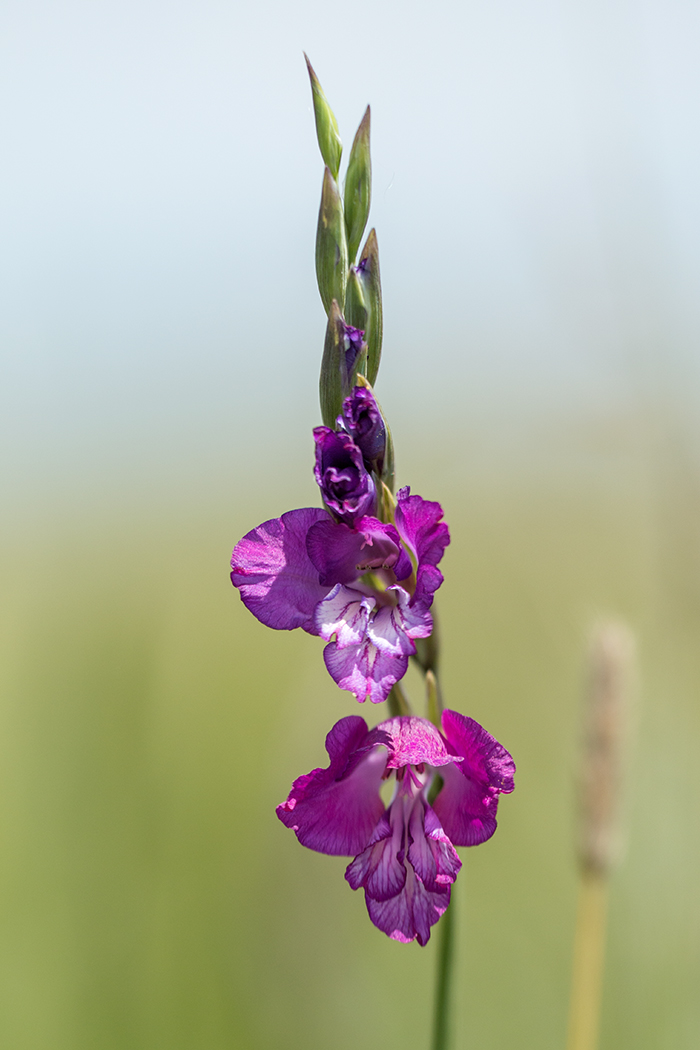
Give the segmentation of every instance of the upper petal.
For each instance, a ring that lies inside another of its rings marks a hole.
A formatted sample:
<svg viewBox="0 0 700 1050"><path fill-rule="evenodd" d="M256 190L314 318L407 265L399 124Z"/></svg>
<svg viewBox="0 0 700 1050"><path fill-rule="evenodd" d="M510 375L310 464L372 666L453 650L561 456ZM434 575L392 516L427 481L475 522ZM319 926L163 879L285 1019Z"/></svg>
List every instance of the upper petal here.
<svg viewBox="0 0 700 1050"><path fill-rule="evenodd" d="M440 771L445 783L432 806L449 839L456 845L472 846L485 841L493 835L497 825L496 816L499 794L512 792L515 765L509 753L475 721L453 711L444 711L443 716L443 730L452 752L463 760Z"/></svg>
<svg viewBox="0 0 700 1050"><path fill-rule="evenodd" d="M313 632L312 616L316 605L328 592L329 588L319 583L319 573L309 557L306 544L308 529L330 519L327 511L315 508L306 508L286 512L281 518L268 520L244 536L235 547L231 561L231 580L240 591L244 604L263 623L272 628L289 630L300 627Z"/></svg>
<svg viewBox="0 0 700 1050"><path fill-rule="evenodd" d="M386 762L386 750L380 741L369 744L366 722L358 716L349 716L337 722L326 738L326 747L331 761L327 769L318 768L296 780L286 801L277 807L277 815L286 826L292 828L303 845L326 854L351 856L363 851L384 811L379 789Z"/></svg>
<svg viewBox="0 0 700 1050"><path fill-rule="evenodd" d="M410 488L406 487L397 493L397 504L395 514L396 525L402 540L412 549L419 566L423 564L438 565L450 540L448 526L442 520L443 512L439 503L424 500L419 495L410 495Z"/></svg>
<svg viewBox="0 0 700 1050"><path fill-rule="evenodd" d="M342 649L332 641L324 650L324 660L329 673L339 687L353 692L359 703L369 699L374 703L380 703L386 699L393 685L402 678L406 671L408 663L408 655L396 655L379 650L367 639L357 645L349 645Z"/></svg>
<svg viewBox="0 0 700 1050"><path fill-rule="evenodd" d="M454 756L448 752L443 739L438 731L430 721L416 716L397 716L382 723L370 732L369 739L373 741L375 733L380 733L382 740L387 742L389 748L388 769L424 763L436 767L441 767L455 762Z"/></svg>

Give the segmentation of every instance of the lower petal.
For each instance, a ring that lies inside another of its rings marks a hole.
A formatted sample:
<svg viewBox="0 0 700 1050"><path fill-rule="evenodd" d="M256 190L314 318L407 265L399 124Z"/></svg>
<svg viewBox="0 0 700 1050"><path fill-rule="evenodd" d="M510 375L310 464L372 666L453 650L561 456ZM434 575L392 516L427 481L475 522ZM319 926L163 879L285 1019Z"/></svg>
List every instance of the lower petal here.
<svg viewBox="0 0 700 1050"><path fill-rule="evenodd" d="M324 661L331 676L340 688L353 692L359 703L369 699L374 703L380 703L386 699L393 685L403 677L408 665L408 656L388 654L380 651L367 640L357 645L352 645L340 650L336 643L331 643L324 649Z"/></svg>
<svg viewBox="0 0 700 1050"><path fill-rule="evenodd" d="M411 868L407 865L407 876L405 885L400 894L386 901L377 901L366 895L366 904L371 921L392 939L405 943L415 940L424 947L430 936L430 930L447 908L450 901L450 886L434 891L427 890L416 876Z"/></svg>

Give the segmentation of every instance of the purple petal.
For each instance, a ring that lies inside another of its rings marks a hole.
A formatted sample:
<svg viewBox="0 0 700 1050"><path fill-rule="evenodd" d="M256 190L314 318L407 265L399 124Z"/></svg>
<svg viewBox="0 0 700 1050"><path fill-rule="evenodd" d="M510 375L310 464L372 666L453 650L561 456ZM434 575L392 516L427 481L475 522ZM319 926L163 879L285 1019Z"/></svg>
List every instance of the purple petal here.
<svg viewBox="0 0 700 1050"><path fill-rule="evenodd" d="M357 716L349 716L337 722L326 738L326 749L331 760L328 769L318 768L294 781L288 800L277 807L277 815L284 824L295 831L300 842L309 848L326 854L352 856L364 849L384 811L379 789L386 762L386 749L380 744L369 744L365 720Z"/></svg>
<svg viewBox="0 0 700 1050"><path fill-rule="evenodd" d="M441 826L433 810L422 798L418 798L413 807L410 818L409 827L411 841L408 852L408 859L427 890L434 891L453 883L461 867L461 862L453 846Z"/></svg>
<svg viewBox="0 0 700 1050"><path fill-rule="evenodd" d="M382 734L377 738L387 743L389 750L387 769L401 768L407 765L417 765L425 763L434 767L440 767L453 764L455 760L453 755L449 754L442 737L433 724L426 719L415 716L397 716L382 723L370 732L368 740L373 741L375 734Z"/></svg>
<svg viewBox="0 0 700 1050"><path fill-rule="evenodd" d="M289 630L300 627L314 634L313 613L316 606L327 594L329 587L319 584L319 573L307 554L307 533L311 527L331 519L326 511L313 507L286 512L281 518L267 521L251 531L236 546L232 555L232 582L239 590L244 604L262 623L272 628Z"/></svg>
<svg viewBox="0 0 700 1050"><path fill-rule="evenodd" d="M404 828L401 807L392 806L390 810L383 814L367 846L351 863L346 870L345 876L354 891L363 886L368 896L376 900L387 900L401 892L406 880L406 869L404 865L403 838Z"/></svg>
<svg viewBox="0 0 700 1050"><path fill-rule="evenodd" d="M332 587L339 583L344 584L355 582L361 573L358 568L365 539L361 533L342 523L332 522L326 514L324 519L316 522L308 531L306 546L308 556L316 569L319 577L324 586Z"/></svg>
<svg viewBox="0 0 700 1050"><path fill-rule="evenodd" d="M331 643L324 649L324 661L331 676L340 688L353 692L359 703L369 699L375 704L385 700L394 684L404 676L408 663L408 656L397 656L379 651L371 642L367 640L360 644L340 649L336 643Z"/></svg>
<svg viewBox="0 0 700 1050"><path fill-rule="evenodd" d="M438 565L450 540L448 526L441 520L443 513L440 503L427 501L416 495L410 495L410 488L406 487L397 493L397 504L395 514L396 525L403 542L407 544L415 555L419 566L425 564Z"/></svg>
<svg viewBox="0 0 700 1050"><path fill-rule="evenodd" d="M423 947L429 939L431 926L435 924L449 905L450 895L450 887L446 886L438 891L428 891L413 872L412 867L408 866L405 886L399 895L385 901L378 901L366 896L367 909L373 923L391 938L407 944L416 938Z"/></svg>
<svg viewBox="0 0 700 1050"><path fill-rule="evenodd" d="M331 586L340 583L351 583L368 570L394 568L405 555L402 550L399 535L394 527L370 517L363 517L352 530L348 525L327 520L319 522L309 530L307 541L308 555L319 573L320 581Z"/></svg>
<svg viewBox="0 0 700 1050"><path fill-rule="evenodd" d="M444 711L443 716L443 731L452 752L464 760L441 769L444 785L432 806L449 839L456 845L470 846L480 844L492 836L497 826L496 816L499 793L510 793L514 786L513 777L515 766L510 754L474 720L453 711Z"/></svg>

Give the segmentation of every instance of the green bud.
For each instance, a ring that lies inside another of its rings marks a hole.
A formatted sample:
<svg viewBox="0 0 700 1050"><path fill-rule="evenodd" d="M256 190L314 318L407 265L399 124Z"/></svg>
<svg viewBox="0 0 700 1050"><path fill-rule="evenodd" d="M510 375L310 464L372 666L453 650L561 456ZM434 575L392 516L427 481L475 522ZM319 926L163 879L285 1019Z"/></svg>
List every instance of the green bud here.
<svg viewBox="0 0 700 1050"><path fill-rule="evenodd" d="M348 265L347 246L342 204L337 184L327 166L324 173L321 202L318 220L316 243L316 269L318 285L322 301L327 314L330 312L331 303L335 298L342 312L344 307Z"/></svg>
<svg viewBox="0 0 700 1050"><path fill-rule="evenodd" d="M322 419L325 426L335 428L337 418L341 411L343 399L349 395L356 383L358 375L363 375L366 369L367 357L367 348L358 331L346 324L337 302L334 298L330 306L320 377L319 389Z"/></svg>
<svg viewBox="0 0 700 1050"><path fill-rule="evenodd" d="M351 266L348 275L345 302L345 315L347 323L363 331L367 330L368 313L365 301L363 287L355 267Z"/></svg>
<svg viewBox="0 0 700 1050"><path fill-rule="evenodd" d="M367 377L372 386L376 381L381 355L383 332L383 314L377 238L375 230L371 229L362 252L357 269L357 274L363 290L364 300L367 311L367 323L364 336L368 346L368 362Z"/></svg>
<svg viewBox="0 0 700 1050"><path fill-rule="evenodd" d="M370 107L368 106L356 134L351 151L345 183L344 195L346 227L350 262L354 262L366 225L370 209L371 193L370 124Z"/></svg>
<svg viewBox="0 0 700 1050"><path fill-rule="evenodd" d="M311 84L317 134L319 146L325 165L329 168L333 177L337 180L342 152L342 144L336 119L331 109L307 55L304 53Z"/></svg>

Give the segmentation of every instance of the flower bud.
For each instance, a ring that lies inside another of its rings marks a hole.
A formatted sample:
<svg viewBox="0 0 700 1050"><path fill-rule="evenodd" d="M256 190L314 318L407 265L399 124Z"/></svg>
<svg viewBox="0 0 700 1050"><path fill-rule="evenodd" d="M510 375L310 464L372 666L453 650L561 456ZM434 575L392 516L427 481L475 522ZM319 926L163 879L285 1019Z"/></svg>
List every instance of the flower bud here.
<svg viewBox="0 0 700 1050"><path fill-rule="evenodd" d="M348 259L343 208L337 184L328 167L324 171L321 201L318 220L316 243L316 271L319 290L326 313L329 313L332 300L336 300L341 310L344 308L348 265Z"/></svg>
<svg viewBox="0 0 700 1050"><path fill-rule="evenodd" d="M383 314L377 238L375 230L372 228L362 251L360 262L356 269L358 278L363 291L364 301L367 311L367 325L365 332L368 349L367 379L374 386L378 372L381 354L383 331Z"/></svg>
<svg viewBox="0 0 700 1050"><path fill-rule="evenodd" d="M344 400L342 415L338 417L338 423L351 437L359 449L368 468L381 472L385 453L387 428L372 391L364 386L356 386L351 395Z"/></svg>
<svg viewBox="0 0 700 1050"><path fill-rule="evenodd" d="M363 233L365 229L369 213L371 197L370 119L370 107L368 106L355 136L349 160L344 192L345 214L349 259L354 263Z"/></svg>
<svg viewBox="0 0 700 1050"><path fill-rule="evenodd" d="M364 466L361 452L348 433L337 432L326 427L316 427L313 432L316 445L316 461L314 473L326 505L343 522L352 527L356 520L366 515L373 515L376 508L376 489L374 481Z"/></svg>
<svg viewBox="0 0 700 1050"><path fill-rule="evenodd" d="M342 145L339 135L339 131L336 119L330 107L315 73L309 61L308 56L304 53L311 84L317 134L319 146L325 165L329 168L333 178L337 180L342 152Z"/></svg>
<svg viewBox="0 0 700 1050"><path fill-rule="evenodd" d="M367 347L363 340L363 331L346 324L335 298L331 303L326 333L320 378L320 400L323 423L332 430L341 411L343 401L350 393L355 385L358 373L362 371L366 364Z"/></svg>

